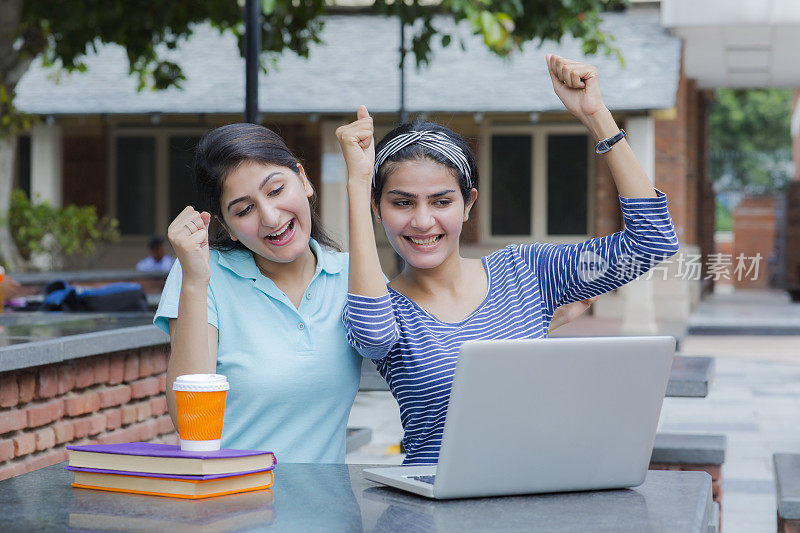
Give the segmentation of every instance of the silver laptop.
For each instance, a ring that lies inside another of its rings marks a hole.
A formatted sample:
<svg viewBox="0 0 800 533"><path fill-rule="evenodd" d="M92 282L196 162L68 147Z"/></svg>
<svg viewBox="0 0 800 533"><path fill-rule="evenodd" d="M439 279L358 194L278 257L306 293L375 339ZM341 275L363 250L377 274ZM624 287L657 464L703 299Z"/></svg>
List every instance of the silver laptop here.
<svg viewBox="0 0 800 533"><path fill-rule="evenodd" d="M438 464L364 469L366 479L429 497L440 499L634 487L644 482L675 349L674 337L606 337L495 341L469 341L462 346L454 377Z"/></svg>

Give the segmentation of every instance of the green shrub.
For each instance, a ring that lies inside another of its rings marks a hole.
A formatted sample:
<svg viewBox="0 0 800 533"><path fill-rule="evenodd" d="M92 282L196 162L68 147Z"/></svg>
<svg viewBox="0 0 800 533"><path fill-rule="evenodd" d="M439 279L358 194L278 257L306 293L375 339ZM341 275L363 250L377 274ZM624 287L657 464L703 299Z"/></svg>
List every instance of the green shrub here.
<svg viewBox="0 0 800 533"><path fill-rule="evenodd" d="M12 191L8 220L13 237L20 254L28 261L33 254L49 254L54 262L73 256L92 256L97 250L98 245L119 240L118 221L107 217L98 218L95 206L84 206L68 205L62 208L53 207L47 202L33 203L22 190Z"/></svg>
<svg viewBox="0 0 800 533"><path fill-rule="evenodd" d="M731 211L723 204L718 199L716 203L715 230L718 231L733 231L733 220Z"/></svg>

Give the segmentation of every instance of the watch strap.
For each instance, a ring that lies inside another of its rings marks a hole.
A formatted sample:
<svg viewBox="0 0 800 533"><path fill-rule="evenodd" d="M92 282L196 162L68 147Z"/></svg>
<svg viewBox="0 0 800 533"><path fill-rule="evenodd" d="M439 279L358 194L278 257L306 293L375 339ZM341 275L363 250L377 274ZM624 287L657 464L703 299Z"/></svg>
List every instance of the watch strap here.
<svg viewBox="0 0 800 533"><path fill-rule="evenodd" d="M594 151L598 154L603 154L609 151L613 146L615 144L625 137L626 133L624 129L620 129L618 133L611 137L606 138L597 143Z"/></svg>

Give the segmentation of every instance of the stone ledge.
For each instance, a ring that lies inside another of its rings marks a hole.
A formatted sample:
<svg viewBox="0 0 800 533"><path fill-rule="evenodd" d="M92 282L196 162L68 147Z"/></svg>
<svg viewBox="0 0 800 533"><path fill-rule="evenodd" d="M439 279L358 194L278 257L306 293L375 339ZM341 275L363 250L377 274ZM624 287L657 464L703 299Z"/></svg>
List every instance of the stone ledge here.
<svg viewBox="0 0 800 533"><path fill-rule="evenodd" d="M65 336L60 338L0 347L0 372L29 368L49 364L105 353L109 353L132 349L161 345L169 343L169 337L152 324Z"/></svg>
<svg viewBox="0 0 800 533"><path fill-rule="evenodd" d="M774 453L773 459L776 487L776 493L778 505L778 518L785 520L800 520L800 454Z"/></svg>
<svg viewBox="0 0 800 533"><path fill-rule="evenodd" d="M651 463L668 464L720 465L724 464L727 441L726 436L722 435L680 434L659 433L656 436L651 457Z"/></svg>
<svg viewBox="0 0 800 533"><path fill-rule="evenodd" d="M672 397L706 397L714 374L714 358L705 356L675 356L665 396ZM697 378L702 375L702 380Z"/></svg>

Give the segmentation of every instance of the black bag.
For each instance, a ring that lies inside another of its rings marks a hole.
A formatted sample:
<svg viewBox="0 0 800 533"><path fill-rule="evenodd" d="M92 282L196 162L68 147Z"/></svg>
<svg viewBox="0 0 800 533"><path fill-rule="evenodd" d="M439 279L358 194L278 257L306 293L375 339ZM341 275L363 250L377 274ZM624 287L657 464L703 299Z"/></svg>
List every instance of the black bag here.
<svg viewBox="0 0 800 533"><path fill-rule="evenodd" d="M97 311L126 312L147 311L147 303L145 294L140 285L136 283L126 282L111 283L100 287L86 287L72 286L64 280L57 280L50 283L43 288L44 298L41 309L48 310L75 311Z"/></svg>

